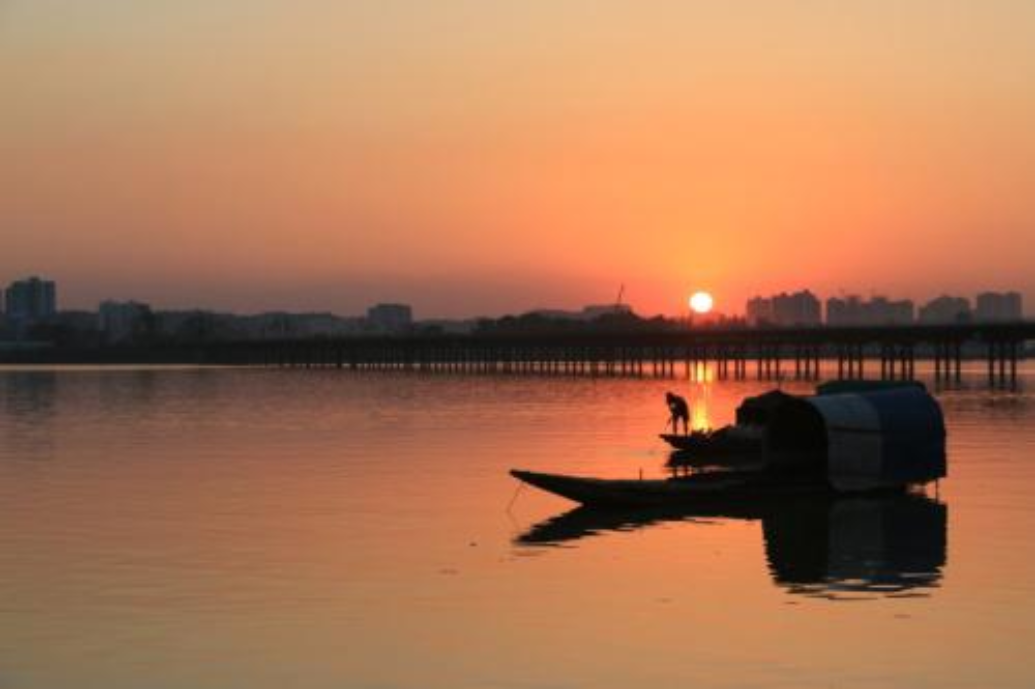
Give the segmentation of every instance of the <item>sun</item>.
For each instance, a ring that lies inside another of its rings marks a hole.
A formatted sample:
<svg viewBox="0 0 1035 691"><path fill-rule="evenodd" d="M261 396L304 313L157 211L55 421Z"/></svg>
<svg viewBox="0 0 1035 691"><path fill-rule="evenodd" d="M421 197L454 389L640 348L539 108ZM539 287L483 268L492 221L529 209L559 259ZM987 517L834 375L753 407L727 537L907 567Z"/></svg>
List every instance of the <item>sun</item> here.
<svg viewBox="0 0 1035 691"><path fill-rule="evenodd" d="M689 305L692 311L698 314L705 314L712 310L714 302L713 298L708 292L698 291L693 294L689 300Z"/></svg>

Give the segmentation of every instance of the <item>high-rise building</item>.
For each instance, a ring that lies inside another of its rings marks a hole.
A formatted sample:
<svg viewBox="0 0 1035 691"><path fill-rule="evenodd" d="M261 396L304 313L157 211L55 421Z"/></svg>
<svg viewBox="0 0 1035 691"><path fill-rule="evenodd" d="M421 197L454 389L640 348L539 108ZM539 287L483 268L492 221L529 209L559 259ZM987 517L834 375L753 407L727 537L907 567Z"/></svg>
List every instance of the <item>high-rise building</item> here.
<svg viewBox="0 0 1035 691"><path fill-rule="evenodd" d="M999 293L995 292L986 292L977 295L976 306L974 316L977 321L986 322L1018 321L1022 319L1022 298L1018 292Z"/></svg>
<svg viewBox="0 0 1035 691"><path fill-rule="evenodd" d="M788 326L813 326L821 324L821 302L809 290L789 294L785 292L768 298L757 296L748 301L746 307L746 319L749 324L755 326L763 325Z"/></svg>
<svg viewBox="0 0 1035 691"><path fill-rule="evenodd" d="M881 295L866 301L855 295L850 295L843 298L831 298L827 300L827 309L826 324L833 326L868 326L905 325L913 323L915 318L915 306L911 300L891 300Z"/></svg>
<svg viewBox="0 0 1035 691"><path fill-rule="evenodd" d="M829 298L826 303L826 323L831 326L860 325L864 320L864 313L861 299L857 296L852 295L841 298Z"/></svg>
<svg viewBox="0 0 1035 691"><path fill-rule="evenodd" d="M821 304L818 298L808 290L792 293L781 293L772 298L774 323L783 326L815 326L821 324Z"/></svg>
<svg viewBox="0 0 1035 691"><path fill-rule="evenodd" d="M774 323L773 304L771 299L756 296L747 301L745 313L747 323L752 326L760 326Z"/></svg>
<svg viewBox="0 0 1035 691"><path fill-rule="evenodd" d="M972 318L970 302L967 298L943 295L928 302L919 309L918 321L923 324L950 324L966 322Z"/></svg>
<svg viewBox="0 0 1035 691"><path fill-rule="evenodd" d="M369 326L376 331L385 332L399 332L410 328L413 322L412 309L409 305L401 304L382 303L369 308L367 312L367 321Z"/></svg>
<svg viewBox="0 0 1035 691"><path fill-rule="evenodd" d="M21 335L30 327L53 320L57 312L55 283L38 277L32 277L10 283L5 292L5 313L8 325Z"/></svg>
<svg viewBox="0 0 1035 691"><path fill-rule="evenodd" d="M912 324L915 320L915 310L914 303L910 300L891 300L882 296L875 296L867 304L868 324L877 326L888 325L905 325Z"/></svg>

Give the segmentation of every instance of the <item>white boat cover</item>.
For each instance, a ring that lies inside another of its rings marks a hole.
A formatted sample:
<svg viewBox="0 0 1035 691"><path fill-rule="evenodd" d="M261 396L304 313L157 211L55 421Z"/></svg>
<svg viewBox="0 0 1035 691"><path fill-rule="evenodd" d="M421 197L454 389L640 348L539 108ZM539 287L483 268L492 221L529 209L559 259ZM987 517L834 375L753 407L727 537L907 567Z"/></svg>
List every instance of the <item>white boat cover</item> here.
<svg viewBox="0 0 1035 691"><path fill-rule="evenodd" d="M827 458L829 480L837 490L850 491L928 482L946 475L944 420L938 402L919 386L889 389L813 396L806 400L821 414L826 427L828 451Z"/></svg>

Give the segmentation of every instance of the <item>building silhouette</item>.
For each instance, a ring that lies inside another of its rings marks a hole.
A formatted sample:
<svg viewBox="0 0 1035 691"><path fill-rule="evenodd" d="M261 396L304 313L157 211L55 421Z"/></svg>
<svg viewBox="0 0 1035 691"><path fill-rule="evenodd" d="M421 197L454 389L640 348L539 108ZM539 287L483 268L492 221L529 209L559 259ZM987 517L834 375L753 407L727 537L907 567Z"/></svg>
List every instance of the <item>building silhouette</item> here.
<svg viewBox="0 0 1035 691"><path fill-rule="evenodd" d="M132 342L154 330L155 322L154 315L149 305L133 301L122 302L110 300L101 303L98 308L97 325L105 342L111 344Z"/></svg>
<svg viewBox="0 0 1035 691"><path fill-rule="evenodd" d="M840 298L828 298L826 305L826 323L831 326L869 326L906 325L914 323L915 317L914 303L910 300L891 300L881 295L865 300L855 294Z"/></svg>
<svg viewBox="0 0 1035 691"><path fill-rule="evenodd" d="M970 303L967 298L944 295L927 302L918 311L918 322L922 324L944 324L965 323L972 319L972 311Z"/></svg>
<svg viewBox="0 0 1035 691"><path fill-rule="evenodd" d="M760 296L756 296L747 301L745 312L746 321L751 326L757 326L774 323L773 304L771 298L764 298Z"/></svg>
<svg viewBox="0 0 1035 691"><path fill-rule="evenodd" d="M984 322L994 322L1017 321L1022 320L1022 299L1020 293L1016 292L999 293L995 292L986 292L978 294L974 316L977 321Z"/></svg>
<svg viewBox="0 0 1035 691"><path fill-rule="evenodd" d="M409 329L413 323L412 309L409 305L392 303L381 303L369 308L367 312L367 324L374 331L391 333L404 331Z"/></svg>
<svg viewBox="0 0 1035 691"><path fill-rule="evenodd" d="M5 291L5 313L7 325L19 337L24 337L30 328L53 321L57 312L56 286L54 282L36 276L12 282Z"/></svg>
<svg viewBox="0 0 1035 691"><path fill-rule="evenodd" d="M756 296L748 301L746 307L746 318L749 325L756 326L772 325L777 326L819 326L822 322L822 310L820 300L808 290L790 293L785 292L769 297Z"/></svg>

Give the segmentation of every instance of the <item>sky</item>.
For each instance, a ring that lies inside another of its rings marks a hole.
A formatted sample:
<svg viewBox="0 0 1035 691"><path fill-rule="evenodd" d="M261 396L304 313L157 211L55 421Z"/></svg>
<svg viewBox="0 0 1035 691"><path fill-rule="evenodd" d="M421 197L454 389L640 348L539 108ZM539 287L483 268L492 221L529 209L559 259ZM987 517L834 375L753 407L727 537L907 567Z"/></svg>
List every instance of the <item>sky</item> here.
<svg viewBox="0 0 1035 691"><path fill-rule="evenodd" d="M980 290L1018 289L1035 313L1035 3L1025 0L724 0L529 0L518 2L391 0L0 0L0 283L31 273L55 278L62 306L88 308L109 297L134 298L162 307L323 310L353 315L376 301L408 301L420 316L464 316L613 302L622 284L628 301L641 313L680 313L694 290L712 291L720 311L740 312L749 296L808 287L823 297L845 293L926 299L945 292L972 296Z"/></svg>

